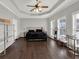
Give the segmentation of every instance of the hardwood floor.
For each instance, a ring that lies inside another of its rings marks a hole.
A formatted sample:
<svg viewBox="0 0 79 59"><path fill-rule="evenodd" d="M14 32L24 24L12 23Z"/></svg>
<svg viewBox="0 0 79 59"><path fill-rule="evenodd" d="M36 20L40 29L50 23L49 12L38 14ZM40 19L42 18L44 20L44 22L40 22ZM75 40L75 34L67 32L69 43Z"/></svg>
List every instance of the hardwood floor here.
<svg viewBox="0 0 79 59"><path fill-rule="evenodd" d="M18 39L12 46L10 46L7 50L7 54L4 56L0 56L0 59L74 59L74 57L72 53L68 52L68 50L64 47L62 47L56 44L57 43L53 40L49 39L48 40L47 42L25 42L27 41L23 38ZM78 57L77 55L75 59L79 59L79 55Z"/></svg>

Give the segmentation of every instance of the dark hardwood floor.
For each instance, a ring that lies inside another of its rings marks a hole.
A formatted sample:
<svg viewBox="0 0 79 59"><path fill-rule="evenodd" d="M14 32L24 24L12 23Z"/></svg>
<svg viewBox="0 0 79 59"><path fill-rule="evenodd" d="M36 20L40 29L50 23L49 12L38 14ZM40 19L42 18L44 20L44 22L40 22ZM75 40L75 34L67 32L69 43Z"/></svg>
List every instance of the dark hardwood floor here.
<svg viewBox="0 0 79 59"><path fill-rule="evenodd" d="M55 41L50 39L49 38L47 42L25 42L27 41L23 38L19 38L21 39L16 40L16 42L11 46L7 49L7 54L4 56L0 56L0 59L74 59L74 55L72 53L68 52L68 50L64 47L57 45ZM76 56L75 59L79 59L79 56Z"/></svg>

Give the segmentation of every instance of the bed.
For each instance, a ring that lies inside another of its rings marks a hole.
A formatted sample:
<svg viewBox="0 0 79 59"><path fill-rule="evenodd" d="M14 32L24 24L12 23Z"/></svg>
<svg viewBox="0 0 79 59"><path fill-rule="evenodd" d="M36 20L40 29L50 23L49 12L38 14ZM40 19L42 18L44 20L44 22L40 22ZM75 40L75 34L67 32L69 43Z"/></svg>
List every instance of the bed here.
<svg viewBox="0 0 79 59"><path fill-rule="evenodd" d="M30 30L26 33L26 37L27 41L36 41L47 40L47 34L40 29L36 29L36 31L32 30Z"/></svg>

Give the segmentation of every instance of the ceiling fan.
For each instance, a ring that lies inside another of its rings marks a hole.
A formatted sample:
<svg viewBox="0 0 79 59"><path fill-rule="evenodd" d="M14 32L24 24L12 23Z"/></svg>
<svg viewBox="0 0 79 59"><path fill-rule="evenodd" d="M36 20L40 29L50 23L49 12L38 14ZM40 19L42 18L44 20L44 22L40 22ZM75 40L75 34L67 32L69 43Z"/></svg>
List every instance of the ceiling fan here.
<svg viewBox="0 0 79 59"><path fill-rule="evenodd" d="M43 7L44 8L48 8L48 6L43 6L41 3L43 2L39 0L36 0L36 4L34 5L26 5L29 7L33 7L33 9L29 11L41 12L42 12Z"/></svg>

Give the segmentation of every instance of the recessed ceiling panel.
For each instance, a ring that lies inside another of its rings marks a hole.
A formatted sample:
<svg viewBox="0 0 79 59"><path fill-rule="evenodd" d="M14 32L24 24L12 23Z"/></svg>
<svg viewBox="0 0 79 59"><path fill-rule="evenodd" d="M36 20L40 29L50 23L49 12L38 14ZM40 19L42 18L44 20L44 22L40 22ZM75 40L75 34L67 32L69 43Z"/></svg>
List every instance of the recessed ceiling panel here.
<svg viewBox="0 0 79 59"><path fill-rule="evenodd" d="M11 0L12 2L20 12L24 12L28 14L36 14L38 13L33 12L29 11L34 8L26 6L29 5L35 5L36 4L36 0ZM48 11L53 7L54 7L54 5L60 0L41 0L43 5L45 5L49 7L47 8L43 8L42 12L39 13L39 14L44 13Z"/></svg>
<svg viewBox="0 0 79 59"><path fill-rule="evenodd" d="M27 7L27 5L35 5L36 1L37 0L0 0L0 4L1 4L13 13L19 17L24 18L28 18L35 17L33 18L38 17L39 18L40 17L44 17L44 18L53 14L54 14L59 11L65 8L66 8L71 5L77 2L78 1L79 1L79 0L45 0L41 0L44 6L45 5L49 7L45 9L41 12L39 13L32 12L29 10L33 9L31 7Z"/></svg>

